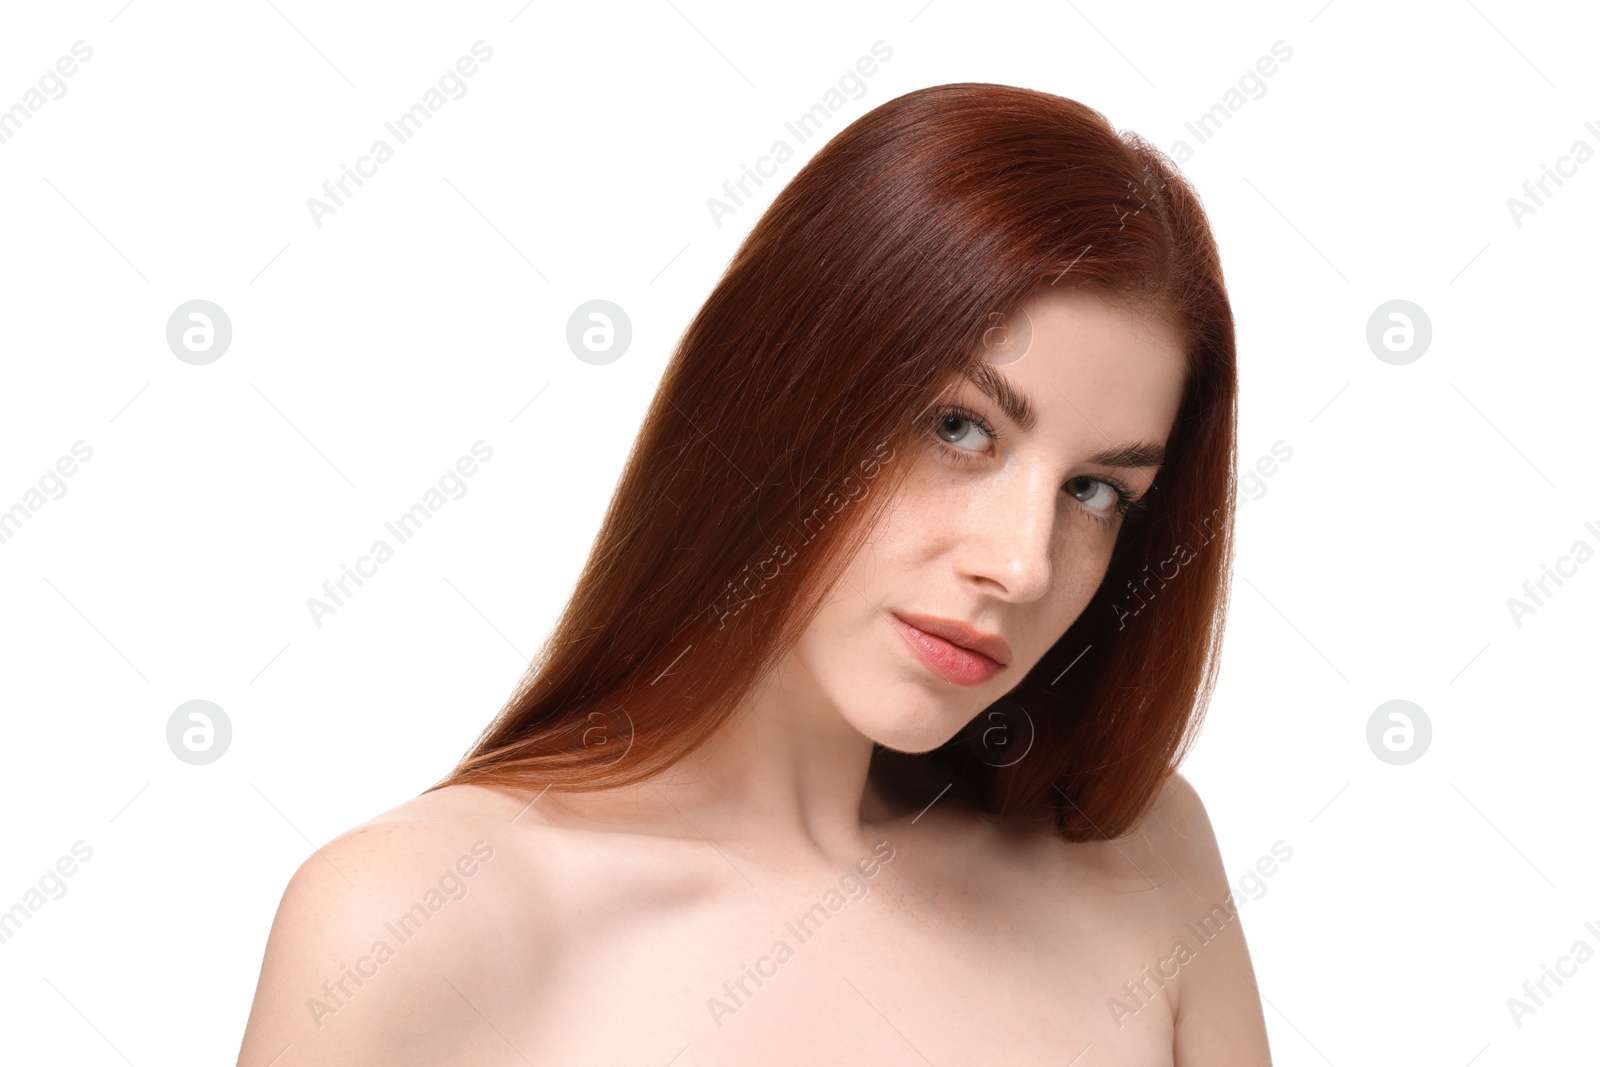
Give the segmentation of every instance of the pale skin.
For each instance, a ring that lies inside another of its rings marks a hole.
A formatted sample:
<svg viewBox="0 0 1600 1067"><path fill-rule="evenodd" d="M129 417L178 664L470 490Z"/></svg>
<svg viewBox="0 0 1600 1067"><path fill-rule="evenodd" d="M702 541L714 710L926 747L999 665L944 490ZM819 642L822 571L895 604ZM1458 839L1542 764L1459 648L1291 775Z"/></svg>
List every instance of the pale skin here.
<svg viewBox="0 0 1600 1067"><path fill-rule="evenodd" d="M888 514L781 666L702 750L640 787L586 794L510 793L458 785L420 796L340 836L307 859L290 881L273 925L239 1060L241 1067L672 1064L1149 1065L1270 1065L1259 993L1213 830L1194 788L1175 774L1135 832L1120 839L1067 844L1039 829L994 821L934 795L916 807L893 804L867 773L874 741L907 752L931 751L1014 686L1069 627L1102 581L1120 521L1109 479L1141 497L1159 468L1107 466L1092 458L1114 446L1166 443L1182 396L1185 358L1167 325L1084 292L1047 290L1025 308L1034 334L1022 358L998 345L994 371L1032 403L1036 421L1025 429L971 381L958 382L944 399L988 421L998 439L957 414L936 425ZM979 686L955 685L931 673L888 619L890 609L958 619L1007 639L1013 658ZM933 441L970 456L951 461Z"/></svg>

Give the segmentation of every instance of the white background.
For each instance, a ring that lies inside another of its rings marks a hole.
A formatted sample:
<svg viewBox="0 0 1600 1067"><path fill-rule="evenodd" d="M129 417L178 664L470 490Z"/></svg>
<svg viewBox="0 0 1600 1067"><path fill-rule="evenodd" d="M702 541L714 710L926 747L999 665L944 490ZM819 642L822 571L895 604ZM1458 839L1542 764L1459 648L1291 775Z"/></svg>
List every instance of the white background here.
<svg viewBox="0 0 1600 1067"><path fill-rule="evenodd" d="M1187 772L1205 801L1235 880L1281 839L1293 852L1242 911L1278 1064L1533 1064L1592 1056L1600 960L1589 962L1518 1028L1505 1002L1581 939L1600 952L1600 868L1593 850L1597 561L1586 564L1518 627L1506 602L1581 539L1600 550L1594 456L1597 159L1587 163L1518 227L1506 202L1581 139L1600 151L1594 14L1570 5L1475 2L1188 5L932 3L763 5L657 0L612 5L193 3L111 0L77 5L6 5L0 30L0 109L12 106L80 39L94 55L0 147L3 387L0 391L0 510L16 505L79 439L94 455L0 547L0 637L5 679L0 910L15 904L80 839L94 854L0 951L1 1057L10 1062L216 1064L235 1059L272 914L288 876L316 845L417 793L446 772L505 698L569 592L671 348L761 210L825 138L815 138L720 229L706 204L880 40L894 51L825 132L908 90L951 81L998 81L1075 97L1171 152L1181 139L1220 244L1239 330L1242 465L1283 443L1294 451L1245 503L1222 682ZM494 455L412 541L318 628L305 605L481 438ZM494 56L319 229L305 206L444 73L481 38ZM192 298L217 302L233 323L231 348L207 367L180 362L165 344L168 315ZM635 332L623 359L592 367L566 349L567 316L595 297L623 306ZM167 717L192 698L224 707L234 736L220 761L191 767L167 749ZM1380 362L1364 339L1372 310L1398 297L1425 309L1434 339L1411 365ZM1391 698L1418 703L1434 728L1424 757L1392 767L1367 748L1368 717ZM1281 39L1294 53L1206 144L1185 130Z"/></svg>

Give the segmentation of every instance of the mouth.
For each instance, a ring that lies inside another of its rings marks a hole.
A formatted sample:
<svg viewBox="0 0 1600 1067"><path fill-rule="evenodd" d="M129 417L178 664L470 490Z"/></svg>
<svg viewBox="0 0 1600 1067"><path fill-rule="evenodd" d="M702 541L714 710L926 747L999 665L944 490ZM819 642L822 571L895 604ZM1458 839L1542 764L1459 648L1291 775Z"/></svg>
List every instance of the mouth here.
<svg viewBox="0 0 1600 1067"><path fill-rule="evenodd" d="M1011 660L1010 648L998 635L983 634L959 622L927 616L889 612L890 619L911 649L935 675L950 683L966 686L981 685L1003 669Z"/></svg>

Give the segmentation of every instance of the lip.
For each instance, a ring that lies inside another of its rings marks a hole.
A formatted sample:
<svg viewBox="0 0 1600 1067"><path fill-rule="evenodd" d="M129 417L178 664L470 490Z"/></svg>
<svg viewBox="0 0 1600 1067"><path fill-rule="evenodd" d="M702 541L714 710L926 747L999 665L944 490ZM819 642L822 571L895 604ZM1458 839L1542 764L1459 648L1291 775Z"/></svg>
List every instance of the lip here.
<svg viewBox="0 0 1600 1067"><path fill-rule="evenodd" d="M910 647L934 673L948 682L968 686L982 684L1001 670L1011 661L1011 651L1002 637L978 631L959 621L908 613L890 612L890 617Z"/></svg>

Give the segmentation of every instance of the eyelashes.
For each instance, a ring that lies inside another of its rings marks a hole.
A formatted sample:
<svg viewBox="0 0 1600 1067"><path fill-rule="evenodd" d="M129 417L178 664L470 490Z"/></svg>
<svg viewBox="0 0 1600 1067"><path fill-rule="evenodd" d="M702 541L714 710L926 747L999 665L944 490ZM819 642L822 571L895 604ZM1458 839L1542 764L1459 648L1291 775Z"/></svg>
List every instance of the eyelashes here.
<svg viewBox="0 0 1600 1067"><path fill-rule="evenodd" d="M974 424L991 440L998 441L1003 435L983 416L959 405L951 405L939 411L933 421L935 431L952 417Z"/></svg>
<svg viewBox="0 0 1600 1067"><path fill-rule="evenodd" d="M1114 526L1118 516L1124 517L1143 511L1149 505L1141 498L1136 498L1127 485L1114 477L1102 475L1083 475L1068 480L1061 488L1083 504L1083 510L1095 522L1106 527ZM950 405L939 410L930 420L930 445L950 463L959 465L972 462L976 457L985 453L953 446L941 438L941 430L952 421L971 424L991 441L998 442L1003 436L984 416L960 405ZM1074 485L1090 487L1104 486L1115 495L1115 505L1105 508L1090 507L1073 489Z"/></svg>

